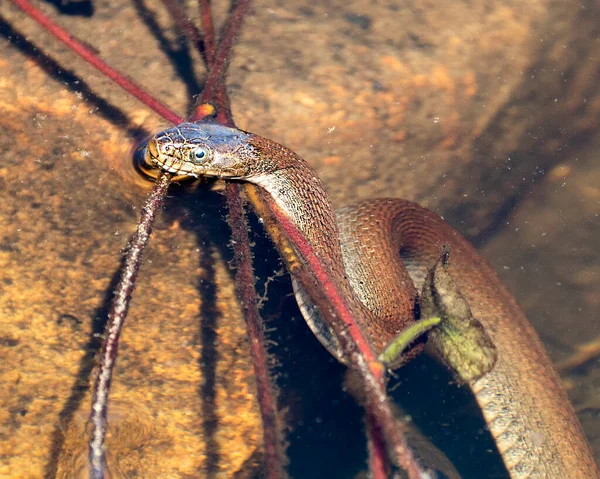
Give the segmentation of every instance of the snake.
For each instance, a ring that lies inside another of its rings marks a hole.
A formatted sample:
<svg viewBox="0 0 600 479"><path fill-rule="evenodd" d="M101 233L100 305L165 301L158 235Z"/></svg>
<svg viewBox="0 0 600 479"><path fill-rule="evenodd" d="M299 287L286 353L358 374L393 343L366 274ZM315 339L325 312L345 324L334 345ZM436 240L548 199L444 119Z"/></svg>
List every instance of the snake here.
<svg viewBox="0 0 600 479"><path fill-rule="evenodd" d="M436 214L413 202L395 198L365 200L334 211L323 183L308 163L290 149L271 140L236 128L205 121L194 123L187 122L161 132L149 139L142 153L146 166L168 172L176 179L209 177L248 182L263 190L271 203L291 221L309 243L339 288L358 313L356 320L374 350L380 352L418 316L418 293L428 272L440 257L443 247L451 251L450 274L496 348L497 360L490 371L468 384L482 412L484 419L511 478L600 478L600 474L573 408L538 335L496 273L465 238ZM312 303L310 297L291 273L294 290L301 311L311 329L330 353L344 363L344 352Z"/></svg>

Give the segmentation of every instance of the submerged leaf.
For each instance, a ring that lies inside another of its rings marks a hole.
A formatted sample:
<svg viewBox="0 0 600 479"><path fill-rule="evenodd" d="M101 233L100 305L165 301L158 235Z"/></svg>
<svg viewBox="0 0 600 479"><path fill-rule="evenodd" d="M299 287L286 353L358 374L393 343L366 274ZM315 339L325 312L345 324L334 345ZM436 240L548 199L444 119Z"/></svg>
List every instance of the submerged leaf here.
<svg viewBox="0 0 600 479"><path fill-rule="evenodd" d="M468 303L449 273L447 267L449 256L449 251L445 251L438 262L429 272L424 284L421 299L422 317L426 318L440 316L442 320L438 327L431 330L429 337L447 364L455 373L459 380L469 383L477 380L492 369L497 359L497 352L495 347L481 323L473 317Z"/></svg>

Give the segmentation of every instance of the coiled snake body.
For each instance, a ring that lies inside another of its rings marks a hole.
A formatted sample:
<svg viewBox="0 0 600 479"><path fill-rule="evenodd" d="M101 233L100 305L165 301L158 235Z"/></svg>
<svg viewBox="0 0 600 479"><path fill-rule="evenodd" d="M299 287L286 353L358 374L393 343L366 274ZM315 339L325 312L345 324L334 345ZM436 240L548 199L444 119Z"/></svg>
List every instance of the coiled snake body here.
<svg viewBox="0 0 600 479"><path fill-rule="evenodd" d="M414 203L398 199L380 199L362 202L342 209L335 214L320 179L304 160L288 149L270 140L236 129L208 123L185 123L153 136L147 145L145 157L146 164L164 169L178 177L215 177L248 181L265 189L272 201L295 225L310 243L348 299L360 313L357 320L376 351L380 351L401 331L413 321L415 298L427 271L438 260L443 244L452 251L450 274L496 346L498 358L492 370L470 385L512 478L596 478L600 475L575 414L537 334L495 273L466 240L438 216ZM303 289L294 281L296 295L306 320L324 345L339 359L345 360L327 326L322 323Z"/></svg>

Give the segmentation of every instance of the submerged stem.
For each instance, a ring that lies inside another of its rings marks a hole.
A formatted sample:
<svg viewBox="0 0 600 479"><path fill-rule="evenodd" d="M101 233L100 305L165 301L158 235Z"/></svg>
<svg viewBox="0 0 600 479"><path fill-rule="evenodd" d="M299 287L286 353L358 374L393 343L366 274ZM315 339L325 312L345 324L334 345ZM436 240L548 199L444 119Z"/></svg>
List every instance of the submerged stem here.
<svg viewBox="0 0 600 479"><path fill-rule="evenodd" d="M236 268L236 284L237 294L243 309L250 341L250 350L255 373L259 407L263 424L263 433L265 449L265 478L276 479L284 477L285 454L277 418L277 395L269 374L268 361L262 322L256 304L256 293L254 285L254 274L251 262L247 225L239 192L239 184L229 182L227 186L227 202L229 210L229 223L232 230L232 236L234 247L234 257Z"/></svg>
<svg viewBox="0 0 600 479"><path fill-rule="evenodd" d="M311 302L318 308L324 319L335 334L345 354L352 366L360 376L365 395L364 406L368 416L379 429L394 462L406 471L410 479L421 479L427 477L426 472L409 448L405 433L407 427L396 419L392 411L390 400L386 393L386 382L385 367L378 359L355 320L355 313L348 305L345 298L331 278L326 268L316 254L312 246L285 213L282 212L266 193L254 185L248 184L246 190L254 208L263 221L268 232L295 278L311 296Z"/></svg>
<svg viewBox="0 0 600 479"><path fill-rule="evenodd" d="M32 6L28 0L10 0L20 8L46 30L63 43L70 49L121 87L157 113L167 120L175 124L181 123L182 119L165 105L146 92L143 88L136 84L131 80L111 67L98 57L92 50L76 39L39 10Z"/></svg>
<svg viewBox="0 0 600 479"><path fill-rule="evenodd" d="M179 27L189 43L198 50L201 54L205 55L206 46L205 45L206 41L202 36L196 26L187 15L183 6L176 0L161 0L171 15L177 26ZM204 60L208 63L206 56Z"/></svg>
<svg viewBox="0 0 600 479"><path fill-rule="evenodd" d="M93 393L92 409L90 419L92 426L92 433L89 445L90 479L104 479L105 459L104 446L107 424L107 414L108 398L114 366L117 358L119 337L124 323L140 266L143 252L152 230L155 219L163 203L171 178L169 174L163 173L158 179L154 187L142 209L141 219L136 232L131 239L128 245L120 278L115 291L109 314L109 320L106 327Z"/></svg>
<svg viewBox="0 0 600 479"><path fill-rule="evenodd" d="M221 125L234 126L228 95L224 83L228 65L234 43L240 33L243 22L249 10L251 0L238 0L223 29L222 39L216 48L211 46L211 42L214 38L214 29L212 23L212 16L209 11L203 10L201 15L205 37L206 57L210 72L203 90L196 99L190 121L200 121L207 116L203 107L207 103L211 104L216 110L216 119Z"/></svg>
<svg viewBox="0 0 600 479"><path fill-rule="evenodd" d="M204 36L204 40L205 60L208 67L212 66L214 59L216 42L214 25L210 0L198 0L200 15L201 26Z"/></svg>
<svg viewBox="0 0 600 479"><path fill-rule="evenodd" d="M268 358L262 324L257 305L254 275L248 236L248 228L242 204L239 185L228 182L226 192L229 215L228 221L232 232L234 258L236 269L235 279L237 296L242 307L246 322L251 354L255 373L258 402L263 425L263 436L265 452L265 478L274 479L285 477L284 466L286 462L283 437L278 423L277 394L269 373ZM214 116L218 123L231 127L235 126L226 89L225 78L232 49L249 9L250 0L242 0L237 2L223 30L222 40L217 47L211 6L209 0L199 0L202 28L204 36L205 60L209 69L209 74L204 90L196 99L190 121L201 121L209 116Z"/></svg>

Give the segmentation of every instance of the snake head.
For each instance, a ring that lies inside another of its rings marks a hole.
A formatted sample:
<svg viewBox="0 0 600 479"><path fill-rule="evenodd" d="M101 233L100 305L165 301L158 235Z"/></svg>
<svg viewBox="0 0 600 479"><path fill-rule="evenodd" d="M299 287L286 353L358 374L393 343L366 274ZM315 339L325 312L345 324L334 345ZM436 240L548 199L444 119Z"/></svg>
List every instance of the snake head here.
<svg viewBox="0 0 600 479"><path fill-rule="evenodd" d="M144 150L144 163L151 168L158 168L175 175L176 179L207 177L232 178L244 179L251 171L251 149L248 145L249 134L237 129L210 123L183 123L175 127L163 131L153 136L148 142Z"/></svg>

